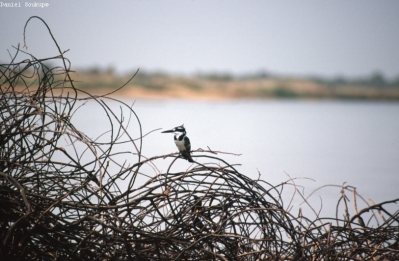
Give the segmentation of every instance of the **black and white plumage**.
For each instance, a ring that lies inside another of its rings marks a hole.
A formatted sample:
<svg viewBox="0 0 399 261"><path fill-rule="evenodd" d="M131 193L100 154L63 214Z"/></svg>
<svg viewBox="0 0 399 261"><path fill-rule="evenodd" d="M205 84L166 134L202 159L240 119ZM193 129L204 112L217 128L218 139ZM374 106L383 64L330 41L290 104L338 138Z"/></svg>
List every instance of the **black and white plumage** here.
<svg viewBox="0 0 399 261"><path fill-rule="evenodd" d="M169 130L161 132L164 133L174 133L174 140L177 147L180 153L183 157L185 159L189 161L190 162L194 162L191 156L191 146L189 138L186 136L186 132L184 126L182 125Z"/></svg>

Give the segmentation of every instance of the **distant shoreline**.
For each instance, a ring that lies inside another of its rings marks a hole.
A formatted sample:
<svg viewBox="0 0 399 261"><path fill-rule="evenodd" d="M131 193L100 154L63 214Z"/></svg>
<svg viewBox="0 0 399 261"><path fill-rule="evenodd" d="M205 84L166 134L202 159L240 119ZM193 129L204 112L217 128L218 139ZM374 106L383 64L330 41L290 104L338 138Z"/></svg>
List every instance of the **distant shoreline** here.
<svg viewBox="0 0 399 261"><path fill-rule="evenodd" d="M95 72L75 73L71 76L80 81L74 86L87 90L104 93L112 89L125 85L119 93L124 96L154 99L172 98L198 100L224 100L247 99L334 99L342 100L346 99L355 100L399 100L399 80L387 81L382 75L374 74L367 78L349 80L340 78L332 80L328 80L321 78L295 78L271 76L266 74L242 77L238 77L222 74L217 74L190 76L184 76L155 73L138 72L129 83L130 76L121 76L111 72Z"/></svg>
<svg viewBox="0 0 399 261"><path fill-rule="evenodd" d="M145 73L139 73L130 81L131 76L122 76L109 72L95 72L74 72L70 74L73 80L74 87L94 95L102 95L116 91L113 95L143 99L175 99L198 100L259 100L266 99L270 100L287 99L322 100L368 100L391 101L399 101L399 82L394 81L388 82L378 75L365 80L335 80L288 78L282 78L266 76L258 77L236 78L223 75L199 76L174 76L158 73L151 74ZM32 88L36 85L32 82L26 84ZM116 90L123 86L120 90Z"/></svg>
<svg viewBox="0 0 399 261"><path fill-rule="evenodd" d="M314 97L316 96L308 96L304 95L299 97L287 97L265 96L247 96L225 95L221 93L214 93L210 92L196 93L188 91L165 91L159 92L147 91L140 89L122 89L112 94L113 96L120 97L125 97L141 99L157 100L174 99L206 101L218 101L241 100L353 100L376 101L399 101L399 94L395 94L394 96L386 97L382 97L379 95L374 96L372 95L349 95L344 97L330 96ZM105 88L99 89L84 90L93 95L99 96L110 93L116 90L116 87L114 90L109 88Z"/></svg>

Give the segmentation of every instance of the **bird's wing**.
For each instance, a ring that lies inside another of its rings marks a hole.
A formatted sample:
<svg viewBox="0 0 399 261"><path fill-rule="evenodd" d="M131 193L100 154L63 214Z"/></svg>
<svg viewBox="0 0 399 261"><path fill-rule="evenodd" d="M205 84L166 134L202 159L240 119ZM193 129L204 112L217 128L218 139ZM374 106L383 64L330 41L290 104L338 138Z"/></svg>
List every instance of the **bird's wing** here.
<svg viewBox="0 0 399 261"><path fill-rule="evenodd" d="M191 144L189 139L186 135L184 138L184 144L186 148L186 149L189 153L191 150Z"/></svg>

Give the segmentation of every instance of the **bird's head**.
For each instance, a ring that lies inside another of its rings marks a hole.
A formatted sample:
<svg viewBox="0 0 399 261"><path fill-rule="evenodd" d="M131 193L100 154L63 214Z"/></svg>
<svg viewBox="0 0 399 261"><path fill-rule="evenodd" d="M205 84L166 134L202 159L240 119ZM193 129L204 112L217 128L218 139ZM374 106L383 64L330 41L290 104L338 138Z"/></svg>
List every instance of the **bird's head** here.
<svg viewBox="0 0 399 261"><path fill-rule="evenodd" d="M185 134L186 132L184 126L185 125L181 125L181 126L176 127L170 130L163 131L162 133L174 133L175 135L179 135L184 133Z"/></svg>

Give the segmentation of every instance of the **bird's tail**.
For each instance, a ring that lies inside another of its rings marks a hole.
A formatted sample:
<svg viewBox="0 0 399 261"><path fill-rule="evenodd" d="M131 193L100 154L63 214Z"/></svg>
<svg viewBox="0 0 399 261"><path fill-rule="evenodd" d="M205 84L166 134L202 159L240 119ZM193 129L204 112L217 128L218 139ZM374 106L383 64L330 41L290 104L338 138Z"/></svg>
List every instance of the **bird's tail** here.
<svg viewBox="0 0 399 261"><path fill-rule="evenodd" d="M188 160L190 162L194 162L191 156L190 152L185 151L181 153L184 159Z"/></svg>

